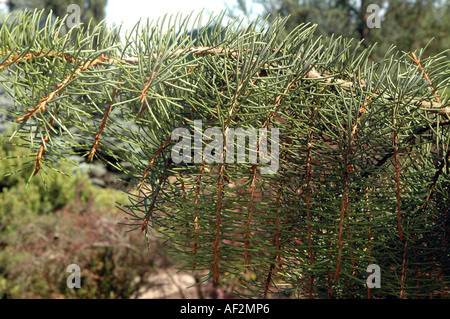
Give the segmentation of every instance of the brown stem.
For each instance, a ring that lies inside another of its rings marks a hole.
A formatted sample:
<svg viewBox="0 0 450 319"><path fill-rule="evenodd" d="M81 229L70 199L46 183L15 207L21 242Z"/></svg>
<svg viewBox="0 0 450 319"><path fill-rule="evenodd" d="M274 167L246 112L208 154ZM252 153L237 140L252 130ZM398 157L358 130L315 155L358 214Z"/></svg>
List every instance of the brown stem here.
<svg viewBox="0 0 450 319"><path fill-rule="evenodd" d="M263 299L266 299L270 286L272 275L275 268L275 264L272 263L270 266L270 268L268 274L266 278L265 284L265 288L263 294Z"/></svg>
<svg viewBox="0 0 450 319"><path fill-rule="evenodd" d="M396 119L394 114L394 117L393 124L395 128L394 135L394 166L396 173L396 189L397 211L397 225L399 236L401 241L403 241L403 235L401 217L402 217L401 206L401 192L400 177L401 179L400 164L398 150L398 133L396 123L397 125Z"/></svg>
<svg viewBox="0 0 450 319"><path fill-rule="evenodd" d="M107 120L112 110L112 106L115 98L118 92L118 89L115 89L111 97L111 100L104 114L101 125L95 137L95 139L89 155L87 161L91 162L98 148L100 141L100 137L104 130L106 126Z"/></svg>
<svg viewBox="0 0 450 319"><path fill-rule="evenodd" d="M418 66L422 72L426 80L428 81L429 85L433 91L433 93L435 97L435 102L440 103L440 101L436 91L432 83L424 69L416 56L412 51L411 54L411 55L414 61Z"/></svg>
<svg viewBox="0 0 450 319"><path fill-rule="evenodd" d="M402 260L401 278L400 281L401 285L400 289L400 293L399 295L400 299L403 299L404 295L405 276L406 268L406 255L407 251L408 241L405 241L404 248L404 250Z"/></svg>
<svg viewBox="0 0 450 319"><path fill-rule="evenodd" d="M34 176L37 174L40 169L40 166L43 155L45 151L46 145L48 142L50 138L50 134L51 126L52 126L54 122L54 118L52 118L49 120L49 124L47 127L48 134L44 137L43 141L41 144L39 152L38 152L35 164L35 169L33 175ZM59 107L59 105L57 105L57 107L55 109L55 114Z"/></svg>
<svg viewBox="0 0 450 319"><path fill-rule="evenodd" d="M145 230L152 215L154 207L155 207L156 203L156 199L158 196L160 191L161 191L165 176L165 172L163 172L160 177L159 182L159 187L154 196L154 199L151 207L147 211L146 216L144 222L141 227L141 231L143 231ZM171 162L173 161L169 160L166 165L166 169L173 163Z"/></svg>
<svg viewBox="0 0 450 319"><path fill-rule="evenodd" d="M46 111L46 105L51 102L56 95L62 90L66 87L69 82L74 79L77 73L81 72L87 69L88 67L97 65L98 63L106 61L104 60L106 59L102 56L99 57L91 62L87 62L78 68L70 75L65 78L62 83L56 85L56 89L54 91L50 92L48 96L41 99L41 103L37 104L33 109L29 109L27 114L22 117L15 121L20 122L28 120L32 115L36 114L39 110Z"/></svg>

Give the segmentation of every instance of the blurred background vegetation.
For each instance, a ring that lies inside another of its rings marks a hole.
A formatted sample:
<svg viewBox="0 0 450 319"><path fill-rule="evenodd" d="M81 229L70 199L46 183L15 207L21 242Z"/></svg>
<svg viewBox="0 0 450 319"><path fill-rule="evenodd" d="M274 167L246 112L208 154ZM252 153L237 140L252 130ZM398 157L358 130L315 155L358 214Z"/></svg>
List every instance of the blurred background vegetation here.
<svg viewBox="0 0 450 319"><path fill-rule="evenodd" d="M74 173L72 168L63 166L59 168L65 175L55 171L47 172L46 184L42 178L32 178L27 186L31 171L23 170L12 175L10 174L19 163L28 159L29 152L11 144L16 142L3 137L0 144L0 190L0 283L0 298L128 298L145 284L144 280L154 269L167 266L165 258L155 256L155 252L148 252L140 234L135 232L126 233L122 226L117 223L121 220L120 213L115 206L124 194L120 190L108 187L103 188L92 183L86 174L79 172ZM82 289L69 289L66 284L66 279L69 275L65 268L72 263L80 265L81 271Z"/></svg>
<svg viewBox="0 0 450 319"><path fill-rule="evenodd" d="M264 9L263 15L271 14L271 21L279 15L284 16L291 15L286 29L292 29L300 23L309 22L318 24L316 31L318 36L341 36L354 39L358 41L364 39L363 45L367 47L377 43L372 55L373 59L382 58L389 47L393 44L400 50L408 52L429 46L426 55L434 55L450 48L450 0L397 0L393 1L385 0L309 0L238 0L237 5L230 8L231 12L234 16L242 15L246 17L253 16L252 8L254 4L261 5ZM377 4L379 8L380 28L370 28L367 23L367 19L371 20L372 11L367 9L370 4ZM430 39L434 40L428 45ZM450 53L446 54L450 57Z"/></svg>
<svg viewBox="0 0 450 319"><path fill-rule="evenodd" d="M113 169L100 161L88 166L80 155L73 160L81 165L79 170L62 166L58 168L67 175L48 171L47 185L42 178L33 178L27 186L31 171L22 171L13 175L9 174L20 161L27 160L29 153L10 143L4 136L0 142L0 182L0 298L129 298L145 284L144 278L158 268L165 267L174 262L160 255L157 250L148 251L139 232L125 233L126 229L117 223L123 216L116 206L128 184L115 182L118 177ZM316 36L342 36L364 41L365 47L377 43L372 54L372 59L382 58L392 43L401 51L413 51L427 46L426 55L434 55L450 48L450 0L399 0L395 1L343 0L238 0L236 5L229 7L229 17L251 17L256 14L252 10L254 3L264 7L263 15L270 14L270 18L289 15L288 30L304 22L317 23ZM82 22L86 23L92 19L92 27L105 18L107 0L5 0L5 13L14 14L21 10L45 9L60 17L66 16L68 4L80 4ZM69 289L66 285L66 267L74 262L82 268L82 289ZM365 10L372 3L380 5L380 18L381 28L369 28L366 22L370 13ZM0 134L6 135L12 129L6 113L0 113ZM0 85L0 111L4 110L14 102ZM162 244L155 239L155 248Z"/></svg>

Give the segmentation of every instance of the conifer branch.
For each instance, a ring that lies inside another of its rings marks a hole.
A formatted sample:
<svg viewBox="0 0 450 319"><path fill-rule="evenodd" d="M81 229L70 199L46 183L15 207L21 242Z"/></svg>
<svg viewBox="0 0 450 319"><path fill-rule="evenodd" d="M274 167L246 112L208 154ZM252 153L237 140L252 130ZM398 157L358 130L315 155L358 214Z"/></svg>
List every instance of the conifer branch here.
<svg viewBox="0 0 450 319"><path fill-rule="evenodd" d="M56 57L62 58L70 63L75 63L75 59L67 54L62 54L58 52L47 52L43 50L39 52L30 52L25 54L23 53L19 54L17 53L13 53L9 50L4 52L0 51L0 56L5 55L12 55L12 57L8 59L3 61L0 65L0 71L6 67L8 67L13 64L16 64L22 61L27 61L33 58L45 57L50 59Z"/></svg>
<svg viewBox="0 0 450 319"><path fill-rule="evenodd" d="M273 272L275 268L275 264L271 263L273 264L270 264L270 268L267 275L265 282L265 286L263 294L263 299L266 299L267 297L272 279Z"/></svg>
<svg viewBox="0 0 450 319"><path fill-rule="evenodd" d="M394 166L396 175L395 179L396 185L396 190L397 210L397 214L398 232L400 240L403 241L402 221L401 202L401 188L400 181L401 177L400 164L398 150L398 133L396 127L396 120L394 116L394 122L393 124L395 129L394 134Z"/></svg>
<svg viewBox="0 0 450 319"><path fill-rule="evenodd" d="M100 137L104 130L105 129L108 118L112 110L112 106L114 102L116 96L119 90L118 88L113 91L113 92L111 96L111 99L106 109L99 129L96 135L95 134L95 139L92 147L87 160L89 162L91 162L98 148L100 141Z"/></svg>
<svg viewBox="0 0 450 319"><path fill-rule="evenodd" d="M46 111L46 105L52 101L56 95L60 93L68 84L68 83L74 79L76 75L85 70L91 66L94 66L101 62L105 61L104 57L100 55L100 57L90 62L87 62L83 65L78 68L70 75L65 78L62 83L56 84L56 89L49 93L48 97L43 97L40 103L36 105L33 109L28 110L28 113L21 117L16 120L18 122L26 121L32 116L41 110L44 112Z"/></svg>
<svg viewBox="0 0 450 319"><path fill-rule="evenodd" d="M50 138L50 131L52 126L54 122L54 118L52 116L49 120L49 124L47 125L47 129L48 133L47 134L44 138L42 142L36 158L35 165L35 169L33 174L34 176L38 173L40 169L40 165L46 148L46 146ZM59 107L59 105L57 105L55 109L55 112L54 117Z"/></svg>
<svg viewBox="0 0 450 319"><path fill-rule="evenodd" d="M80 29L56 36L39 29L34 14L24 14L20 30L5 23L0 30L2 45L0 72L5 90L16 100L9 110L19 124L15 134L27 133L32 151L39 144L36 160L27 163L37 174L48 151L57 159L80 147L80 141L93 140L86 157L91 162L102 146L114 163L137 187L138 195L130 192L128 204L120 205L136 227L147 234L152 228L168 239L169 248L179 254L182 269L198 271L209 270L204 279L223 284L233 281L242 296L308 298L375 297L412 297L436 294L448 289L443 275L446 226L448 178L446 167L450 153L442 149L449 137L448 98L437 97L436 89L447 86L450 62L431 56L423 67L415 55L390 52L383 60L368 62L370 50L362 50L343 39L314 39L314 26L300 25L285 37L284 19L276 19L270 24L263 21L239 28L232 24L198 29L195 36L186 24L166 30L152 23L137 31L123 42L108 28L91 31ZM229 162L224 160L230 149L200 135L202 147L216 145L214 151L222 154L221 162L209 163L204 152L198 161L177 164L170 157L170 147L177 141L184 151L198 151L197 144L187 146L187 139L172 141L174 129L183 129L184 134L193 122L199 120L207 127L221 130L222 138L236 128L249 128L252 139L239 148L260 154L265 136L253 136L260 129L277 128L276 173L265 175L257 170L268 162ZM384 284L380 290L364 287L361 279L367 266L373 262L381 266Z"/></svg>
<svg viewBox="0 0 450 319"><path fill-rule="evenodd" d="M422 72L423 74L423 75L428 82L430 87L433 91L433 93L435 97L435 102L440 103L439 98L435 89L431 81L428 76L414 52L411 52L411 55L414 61L418 66Z"/></svg>
<svg viewBox="0 0 450 319"><path fill-rule="evenodd" d="M169 136L161 145L157 150L155 153L155 154L148 165L139 183L138 182L137 191L138 191L141 189L151 170L156 161L161 153L167 146L170 142L171 141L171 137Z"/></svg>

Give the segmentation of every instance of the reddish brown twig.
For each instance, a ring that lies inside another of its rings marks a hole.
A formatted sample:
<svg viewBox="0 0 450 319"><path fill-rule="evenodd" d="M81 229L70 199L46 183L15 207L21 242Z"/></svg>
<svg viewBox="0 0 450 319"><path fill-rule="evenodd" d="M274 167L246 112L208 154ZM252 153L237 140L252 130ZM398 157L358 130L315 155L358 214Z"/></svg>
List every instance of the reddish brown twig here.
<svg viewBox="0 0 450 319"><path fill-rule="evenodd" d="M109 116L112 110L112 106L116 95L118 93L118 89L115 89L111 97L111 100L104 114L101 125L95 137L95 139L90 153L88 157L88 162L91 162L98 148L98 146L100 142L100 136L103 132L106 126L106 123Z"/></svg>
<svg viewBox="0 0 450 319"><path fill-rule="evenodd" d="M450 156L450 151L448 150L447 149L447 153L441 164L435 174L432 185L430 186L430 190L424 202L420 211L422 213L426 208L430 199L433 194L438 180L443 171L443 169L447 161L449 160ZM438 97L433 85L431 81L417 58L413 52L411 52L411 56L412 56L416 64L418 65L427 81L428 81L430 86L433 90L433 92L435 96L435 102L440 103L439 97Z"/></svg>
<svg viewBox="0 0 450 319"><path fill-rule="evenodd" d="M142 187L142 186L150 171L157 159L160 154L167 145L171 140L171 135L170 137L166 139L158 149L153 157L150 162L143 175L143 176L140 181L137 188L138 192Z"/></svg>
<svg viewBox="0 0 450 319"><path fill-rule="evenodd" d="M33 175L34 177L39 171L42 158L45 151L46 145L48 142L50 138L50 134L51 126L52 126L54 122L54 118L51 118L47 127L48 134L45 136L38 152L35 164L35 169ZM55 112L58 110L59 106L58 104L56 108L55 107Z"/></svg>
<svg viewBox="0 0 450 319"><path fill-rule="evenodd" d="M435 97L435 102L436 102L440 103L439 98L435 89L432 83L424 69L416 56L412 51L411 54L411 55L414 61L418 66L422 72L426 80L428 81L429 85L433 91L433 93Z"/></svg>
<svg viewBox="0 0 450 319"><path fill-rule="evenodd" d="M249 191L250 195L250 199L248 207L247 215L246 228L247 230L245 234L244 253L244 265L248 265L248 251L250 244L250 234L249 227L250 229L251 218L254 208L253 209L254 198L256 190L257 166L255 163L251 167L252 174ZM283 93L277 96L275 100L275 106L273 110L269 116L268 116L263 125L262 128L267 128L271 120L275 115L280 104L282 100L282 95L285 95L292 87L295 83L295 80L292 80L287 86ZM261 144L261 142L258 142L256 152L259 152L259 147Z"/></svg>
<svg viewBox="0 0 450 319"><path fill-rule="evenodd" d="M343 198L341 202L340 213L339 223L338 242L338 250L337 263L335 275L334 280L337 281L341 266L342 259L343 239L344 227L345 217L347 213L349 197L348 188L348 183L349 173L347 169L344 169L344 175L342 183L343 185ZM345 166L348 167L347 162L347 155L345 161ZM346 153L349 151L347 149Z"/></svg>
<svg viewBox="0 0 450 319"><path fill-rule="evenodd" d="M150 78L147 78L147 82L148 81L145 85L143 90L141 91L140 102L143 105L140 110L139 113L140 114L144 111L146 106L144 105L146 101L146 94L154 78L157 73L157 70L155 70Z"/></svg>
<svg viewBox="0 0 450 319"><path fill-rule="evenodd" d="M101 56L100 57L90 62L87 62L78 68L71 74L64 79L63 82L56 85L56 89L51 92L47 97L42 98L40 103L36 105L33 109L29 109L27 114L22 117L17 119L16 121L19 122L25 121L35 114L41 109L44 113L46 110L46 105L51 102L56 95L62 90L66 87L69 82L74 79L77 74L78 73L87 69L88 67L97 65L99 63L105 61L105 57Z"/></svg>
<svg viewBox="0 0 450 319"><path fill-rule="evenodd" d="M217 283L219 278L219 267L218 262L220 251L221 224L222 207L223 207L224 185L223 181L224 181L225 166L223 163L220 167L218 175L219 175L218 184L217 206L216 211L215 234L213 246L213 250L214 256L213 263L214 282Z"/></svg>
<svg viewBox="0 0 450 319"><path fill-rule="evenodd" d="M145 85L143 90L141 91L140 102L142 104L141 108L138 113L138 114L142 114L145 110L147 106L146 104L149 104L155 101L155 99L154 98L148 101L147 101L146 97L146 93L147 93L150 86L155 76L157 71L153 72L151 79L149 76L147 79L148 82ZM196 68L196 67L192 68L188 68L186 71L186 73L190 73L192 70ZM177 81L178 80L174 80L169 83L174 84L177 82ZM163 89L167 90L168 86L167 86Z"/></svg>
<svg viewBox="0 0 450 319"><path fill-rule="evenodd" d="M268 292L269 292L270 284L272 280L272 278L273 272L275 268L275 264L272 263L270 266L270 268L268 274L266 278L265 284L265 288L263 294L263 299L266 299Z"/></svg>
<svg viewBox="0 0 450 319"><path fill-rule="evenodd" d="M75 59L67 54L63 54L56 52L51 52L47 53L45 52L47 51L43 50L39 52L30 52L21 57L20 58L20 54L13 54L11 58L8 59L3 61L0 65L0 71L8 65L14 62L14 63L18 63L22 61L27 61L32 58L39 57L46 57L50 58L57 57L63 58L71 63L75 63ZM12 52L8 50L5 52L0 51L0 55L3 55L5 53L9 55Z"/></svg>
<svg viewBox="0 0 450 319"><path fill-rule="evenodd" d="M145 230L152 215L156 204L156 198L159 194L160 190L161 192L163 181L164 183L165 172L163 172L160 177L159 182L159 187L155 195L154 194L154 199L151 207L147 210L147 214L145 218L144 222L141 227L141 231L143 231ZM168 161L166 165L166 169L170 166L172 162L170 161Z"/></svg>
<svg viewBox="0 0 450 319"><path fill-rule="evenodd" d="M198 209L199 198L200 192L200 186L202 175L205 169L206 163L203 161L199 170L199 173L197 177L195 193L194 196L195 196L194 205L195 205L194 212L194 220L193 251L194 259L193 264L193 268L195 271L196 265L197 254L198 248L198 231L199 227L198 224L198 220L199 216L197 211Z"/></svg>
<svg viewBox="0 0 450 319"><path fill-rule="evenodd" d="M398 150L398 135L397 128L394 134L394 166L396 174L396 189L397 211L397 226L399 235L401 242L403 239L402 223L401 200L401 192L400 177L401 179L400 164ZM394 118L394 126L396 126L396 121Z"/></svg>

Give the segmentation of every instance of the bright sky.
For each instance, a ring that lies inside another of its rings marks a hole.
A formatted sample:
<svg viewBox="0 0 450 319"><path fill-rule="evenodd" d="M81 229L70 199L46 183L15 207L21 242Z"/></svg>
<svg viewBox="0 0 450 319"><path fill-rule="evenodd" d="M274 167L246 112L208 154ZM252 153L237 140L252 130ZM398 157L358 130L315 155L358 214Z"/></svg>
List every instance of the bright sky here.
<svg viewBox="0 0 450 319"><path fill-rule="evenodd" d="M206 22L212 11L215 15L220 13L221 10L225 10L227 5L231 8L236 4L236 0L227 1L225 0L124 0L108 0L106 11L106 18L109 25L123 23L122 30L131 29L138 21L140 17L144 23L148 17L151 20L155 20L167 13L170 14L182 13L184 17L194 11L194 16L205 8L203 15L202 21Z"/></svg>

